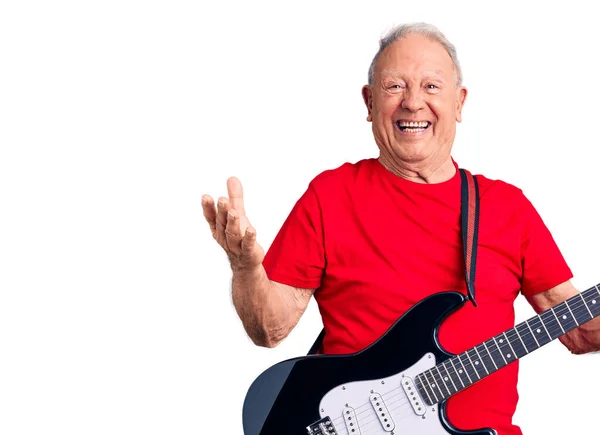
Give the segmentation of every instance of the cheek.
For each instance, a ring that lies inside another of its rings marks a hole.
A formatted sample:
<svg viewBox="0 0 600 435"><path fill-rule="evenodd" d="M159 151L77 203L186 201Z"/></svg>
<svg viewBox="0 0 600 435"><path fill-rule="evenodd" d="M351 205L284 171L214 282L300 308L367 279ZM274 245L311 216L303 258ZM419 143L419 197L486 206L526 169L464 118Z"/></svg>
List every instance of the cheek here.
<svg viewBox="0 0 600 435"><path fill-rule="evenodd" d="M431 110L436 118L436 124L444 128L450 127L455 124L457 115L453 101L444 101L440 100L432 102L429 106Z"/></svg>
<svg viewBox="0 0 600 435"><path fill-rule="evenodd" d="M374 107L374 113L375 109L380 118L385 121L391 119L394 115L399 106L398 98L388 96L386 97L379 98Z"/></svg>

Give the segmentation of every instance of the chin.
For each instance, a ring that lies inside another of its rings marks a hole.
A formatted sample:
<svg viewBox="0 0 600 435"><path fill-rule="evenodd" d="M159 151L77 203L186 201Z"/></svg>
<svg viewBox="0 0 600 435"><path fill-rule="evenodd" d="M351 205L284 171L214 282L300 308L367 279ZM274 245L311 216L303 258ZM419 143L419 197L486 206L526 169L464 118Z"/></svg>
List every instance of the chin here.
<svg viewBox="0 0 600 435"><path fill-rule="evenodd" d="M393 146L394 154L399 158L405 161L412 162L417 162L425 160L434 154L434 148L430 146L426 143L414 143L408 144L404 143Z"/></svg>

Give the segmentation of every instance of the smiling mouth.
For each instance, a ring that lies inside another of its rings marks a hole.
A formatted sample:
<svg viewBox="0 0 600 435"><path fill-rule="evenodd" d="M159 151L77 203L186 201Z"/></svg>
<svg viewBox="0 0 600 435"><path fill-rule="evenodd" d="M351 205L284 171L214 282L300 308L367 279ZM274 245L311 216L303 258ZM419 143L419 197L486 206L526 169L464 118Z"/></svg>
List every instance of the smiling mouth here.
<svg viewBox="0 0 600 435"><path fill-rule="evenodd" d="M426 130L431 126L431 122L425 121L410 122L406 121L400 121L400 120L395 123L398 128L403 132L410 133L417 133L422 132Z"/></svg>

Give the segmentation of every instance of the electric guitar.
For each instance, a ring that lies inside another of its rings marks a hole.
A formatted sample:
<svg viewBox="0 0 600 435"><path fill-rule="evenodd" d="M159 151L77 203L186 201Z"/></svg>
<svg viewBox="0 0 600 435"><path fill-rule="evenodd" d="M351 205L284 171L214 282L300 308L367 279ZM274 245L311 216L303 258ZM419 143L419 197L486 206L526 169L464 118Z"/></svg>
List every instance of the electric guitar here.
<svg viewBox="0 0 600 435"><path fill-rule="evenodd" d="M440 325L448 315L460 308L468 300L463 294L456 292L437 293L424 299L408 311L378 340L362 351L349 355L313 355L286 360L271 367L258 376L248 390L243 407L243 429L245 435L462 435L496 435L494 428L484 428L473 431L459 431L448 422L445 401L452 396L498 370L600 315L600 288L599 284L458 355L450 354L440 347L437 335Z"/></svg>

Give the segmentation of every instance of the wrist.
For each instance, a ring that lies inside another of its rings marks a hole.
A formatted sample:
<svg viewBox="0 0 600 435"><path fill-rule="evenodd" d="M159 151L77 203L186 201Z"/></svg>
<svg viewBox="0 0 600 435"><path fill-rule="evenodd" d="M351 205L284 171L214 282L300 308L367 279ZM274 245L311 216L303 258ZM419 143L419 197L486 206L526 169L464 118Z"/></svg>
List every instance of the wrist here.
<svg viewBox="0 0 600 435"><path fill-rule="evenodd" d="M253 279L259 278L263 275L266 275L263 268L262 264L255 265L236 262L231 261L230 264L231 269L234 276L240 279Z"/></svg>

